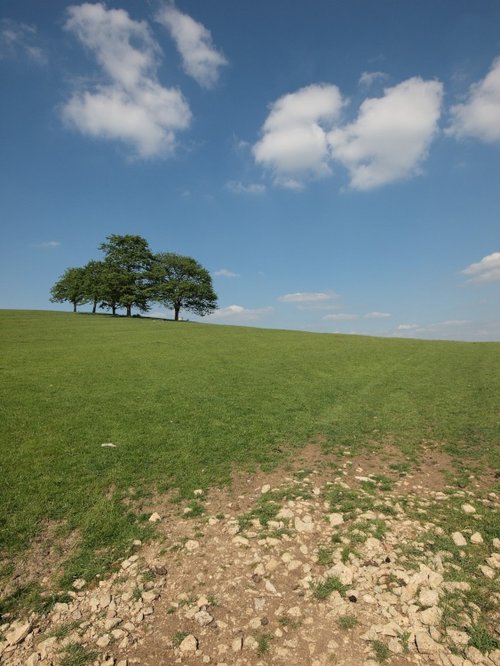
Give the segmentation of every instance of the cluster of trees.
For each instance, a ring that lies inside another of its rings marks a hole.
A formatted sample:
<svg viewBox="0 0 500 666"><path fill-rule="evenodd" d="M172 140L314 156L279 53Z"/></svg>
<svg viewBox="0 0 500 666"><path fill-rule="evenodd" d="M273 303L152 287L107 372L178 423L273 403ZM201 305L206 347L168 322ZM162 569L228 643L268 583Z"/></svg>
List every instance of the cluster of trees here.
<svg viewBox="0 0 500 666"><path fill-rule="evenodd" d="M83 267L68 268L51 289L51 302L71 302L75 313L78 306L91 303L93 314L98 307L110 310L114 316L118 309L125 309L127 316L131 316L133 306L141 312L147 312L154 301L174 311L175 321L179 319L179 310L184 309L202 316L213 312L217 306L217 296L214 292L209 272L193 258L172 253L152 253L146 240L138 235L109 235L98 248L105 253L102 261L91 260Z"/></svg>

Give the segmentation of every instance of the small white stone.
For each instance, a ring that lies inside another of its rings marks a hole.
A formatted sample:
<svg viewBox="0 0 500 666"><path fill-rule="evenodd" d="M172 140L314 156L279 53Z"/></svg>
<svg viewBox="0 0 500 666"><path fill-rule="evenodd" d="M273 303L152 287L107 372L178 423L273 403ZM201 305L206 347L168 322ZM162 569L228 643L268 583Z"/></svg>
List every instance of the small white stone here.
<svg viewBox="0 0 500 666"><path fill-rule="evenodd" d="M198 644L198 640L194 635L190 634L191 635L186 636L183 640L179 646L179 650L183 653L197 652Z"/></svg>
<svg viewBox="0 0 500 666"><path fill-rule="evenodd" d="M485 577L492 579L495 577L495 573L493 569L490 567L486 565L480 565L479 568Z"/></svg>
<svg viewBox="0 0 500 666"><path fill-rule="evenodd" d="M188 540L185 544L185 549L190 552L191 552L199 548L199 542L195 540Z"/></svg>
<svg viewBox="0 0 500 666"><path fill-rule="evenodd" d="M467 542L465 538L461 532L454 532L452 535L452 539L456 546L460 546L459 547L467 545Z"/></svg>
<svg viewBox="0 0 500 666"><path fill-rule="evenodd" d="M429 590L425 589L420 592L419 596L419 600L421 604L425 607L429 607L436 606L439 600L438 593L434 590Z"/></svg>
<svg viewBox="0 0 500 666"><path fill-rule="evenodd" d="M269 492L271 488L272 487L268 484L264 484L261 489L261 494L265 494Z"/></svg>
<svg viewBox="0 0 500 666"><path fill-rule="evenodd" d="M474 544L480 544L484 543L484 541L481 534L479 532L475 532L470 538L471 543Z"/></svg>
<svg viewBox="0 0 500 666"><path fill-rule="evenodd" d="M82 578L78 578L80 579L77 579L73 582L72 587L77 590L81 590L86 584L86 581Z"/></svg>
<svg viewBox="0 0 500 666"><path fill-rule="evenodd" d="M476 511L475 507L470 504L467 503L467 504L462 505L462 510L467 514L472 514L476 512Z"/></svg>
<svg viewBox="0 0 500 666"><path fill-rule="evenodd" d="M157 512L153 512L149 518L149 522L151 522L153 523L161 521L161 517Z"/></svg>
<svg viewBox="0 0 500 666"><path fill-rule="evenodd" d="M331 513L328 517L330 524L332 527L337 526L344 523L343 515L339 513Z"/></svg>
<svg viewBox="0 0 500 666"><path fill-rule="evenodd" d="M13 622L9 629L5 634L5 638L9 646L10 645L15 645L23 641L31 630L31 624L29 623Z"/></svg>

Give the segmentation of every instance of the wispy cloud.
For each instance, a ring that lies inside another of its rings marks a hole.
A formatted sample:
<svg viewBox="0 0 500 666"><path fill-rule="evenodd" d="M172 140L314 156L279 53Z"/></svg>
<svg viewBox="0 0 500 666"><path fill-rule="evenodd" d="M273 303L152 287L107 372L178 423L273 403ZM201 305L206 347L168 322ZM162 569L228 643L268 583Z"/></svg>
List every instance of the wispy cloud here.
<svg viewBox="0 0 500 666"><path fill-rule="evenodd" d="M390 88L386 88L382 97L366 99L361 105L357 119L350 124L333 130L328 137L333 157L349 170L351 188L359 190L368 190L418 174L421 165L427 155L429 147L438 129L437 124L440 115L443 90L442 84L436 81L425 81L417 76Z"/></svg>
<svg viewBox="0 0 500 666"><path fill-rule="evenodd" d="M47 65L48 59L45 50L41 48L37 42L37 28L33 25L16 21L9 18L4 18L0 20L0 59L17 59L26 58L30 61L38 65Z"/></svg>
<svg viewBox="0 0 500 666"><path fill-rule="evenodd" d="M262 184L256 183L251 183L245 184L239 181L228 181L225 185L225 189L233 193L238 194L246 194L255 195L262 194L266 192L266 186Z"/></svg>
<svg viewBox="0 0 500 666"><path fill-rule="evenodd" d="M339 297L335 292L297 292L283 295L278 298L278 301L286 303L316 304L320 302L330 301Z"/></svg>
<svg viewBox="0 0 500 666"><path fill-rule="evenodd" d="M373 311L375 312L370 312L364 315L364 318L369 319L378 319L391 318L391 313Z"/></svg>
<svg viewBox="0 0 500 666"><path fill-rule="evenodd" d="M500 57L497 57L493 62L490 70L485 78L471 86L464 102L451 107L452 120L447 133L458 138L469 137L478 139L485 142L494 142L500 140Z"/></svg>
<svg viewBox="0 0 500 666"><path fill-rule="evenodd" d="M467 276L471 276L471 281L480 283L500 281L500 252L495 252L486 256L477 263L472 263L461 272Z"/></svg>
<svg viewBox="0 0 500 666"><path fill-rule="evenodd" d="M370 72L366 71L361 74L359 81L359 85L364 88L368 88L377 82L385 81L389 77L386 73L379 71L374 71Z"/></svg>
<svg viewBox="0 0 500 666"><path fill-rule="evenodd" d="M239 274L223 268L217 271L215 271L214 275L219 277L234 278L239 277Z"/></svg>
<svg viewBox="0 0 500 666"><path fill-rule="evenodd" d="M93 89L77 90L62 108L62 119L85 135L124 142L133 148L135 156L142 158L167 157L175 151L176 132L188 128L192 114L180 90L163 87L158 81L156 72L161 51L145 22L132 20L126 11L121 9L107 9L102 3L92 4L86 3L79 6L69 6L65 28L77 38L96 59L109 83L96 85Z"/></svg>
<svg viewBox="0 0 500 666"><path fill-rule="evenodd" d="M271 109L262 129L262 138L253 146L253 153L257 163L267 168L272 172L276 183L291 189L300 189L303 179L311 176L316 177L328 174L330 170L328 163L328 147L326 134L340 114L343 104L342 96L336 85L314 84L280 98L271 105Z"/></svg>
<svg viewBox="0 0 500 666"><path fill-rule="evenodd" d="M39 243L33 244L33 248L34 247L42 249L49 249L56 248L61 246L61 242L53 240L48 240L50 241L44 241Z"/></svg>
<svg viewBox="0 0 500 666"><path fill-rule="evenodd" d="M200 86L210 88L215 85L219 77L219 69L228 63L226 58L215 48L210 31L203 25L188 15L183 13L172 5L167 5L160 10L157 15L157 21L166 27L173 39L182 58L184 71L190 76L195 79Z"/></svg>
<svg viewBox="0 0 500 666"><path fill-rule="evenodd" d="M322 319L325 321L350 321L358 319L360 315L348 313L337 313L325 315Z"/></svg>
<svg viewBox="0 0 500 666"><path fill-rule="evenodd" d="M431 334L437 334L449 332L454 329L460 330L464 327L468 326L473 322L470 320L463 319L461 320L446 320L422 325L416 324L401 324L396 327L396 331L420 334L430 333Z"/></svg>
<svg viewBox="0 0 500 666"><path fill-rule="evenodd" d="M222 319L242 321L257 321L273 313L274 309L271 307L258 308L254 309L248 308L238 305L232 305L216 310L210 317L213 319Z"/></svg>

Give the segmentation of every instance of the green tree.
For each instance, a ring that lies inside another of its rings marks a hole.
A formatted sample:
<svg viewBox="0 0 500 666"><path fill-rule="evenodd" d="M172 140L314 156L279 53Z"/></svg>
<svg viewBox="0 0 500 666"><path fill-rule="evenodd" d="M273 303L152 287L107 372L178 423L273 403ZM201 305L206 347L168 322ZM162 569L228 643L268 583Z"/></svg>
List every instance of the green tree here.
<svg viewBox="0 0 500 666"><path fill-rule="evenodd" d="M92 313L96 313L97 305L103 300L106 293L107 286L106 281L106 266L104 262L100 261L91 260L84 267L85 274L84 279L84 288L88 301L92 303Z"/></svg>
<svg viewBox="0 0 500 666"><path fill-rule="evenodd" d="M51 289L51 302L71 302L73 305L73 312L77 312L77 306L88 302L89 299L85 292L85 269L80 267L67 268Z"/></svg>
<svg viewBox="0 0 500 666"><path fill-rule="evenodd" d="M127 316L131 316L132 307L136 307L145 312L149 309L148 302L147 276L152 264L152 254L147 241L139 235L118 235L114 234L107 236L107 242L101 244L100 248L105 254L104 263L106 267L104 273L107 286L106 293L103 299L103 306L111 308L114 315L117 307L125 307Z"/></svg>
<svg viewBox="0 0 500 666"><path fill-rule="evenodd" d="M154 255L152 267L150 273L150 293L153 300L174 311L175 320L179 320L179 313L181 309L185 309L201 316L211 313L217 308L217 296L213 289L212 282L209 272L194 259L190 257L178 255L174 253L159 253Z"/></svg>

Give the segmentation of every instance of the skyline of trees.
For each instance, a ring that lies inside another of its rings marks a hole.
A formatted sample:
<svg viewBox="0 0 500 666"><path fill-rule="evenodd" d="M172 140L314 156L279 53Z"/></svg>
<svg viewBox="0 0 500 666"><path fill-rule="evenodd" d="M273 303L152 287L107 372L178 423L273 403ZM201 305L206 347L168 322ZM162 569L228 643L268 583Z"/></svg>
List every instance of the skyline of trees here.
<svg viewBox="0 0 500 666"><path fill-rule="evenodd" d="M90 260L84 267L68 267L51 289L51 302L71 302L75 313L80 305L92 303L92 314L99 308L109 310L116 316L117 310L124 309L127 316L132 316L132 307L144 313L150 310L150 303L156 302L174 311L174 319L178 321L181 308L202 316L212 313L217 307L217 296L213 289L211 277L208 271L193 258L169 252L152 253L146 238L136 235L122 235L110 234L98 248L105 254L102 260Z"/></svg>

